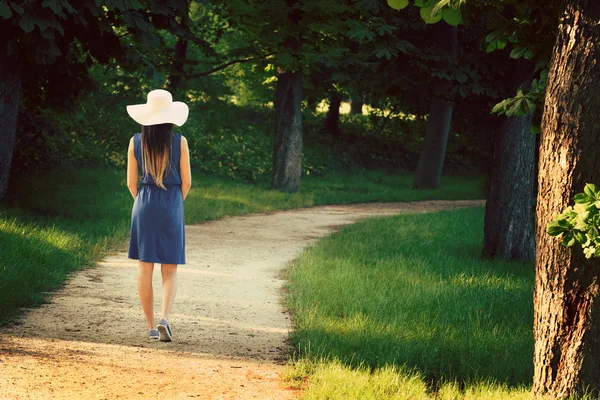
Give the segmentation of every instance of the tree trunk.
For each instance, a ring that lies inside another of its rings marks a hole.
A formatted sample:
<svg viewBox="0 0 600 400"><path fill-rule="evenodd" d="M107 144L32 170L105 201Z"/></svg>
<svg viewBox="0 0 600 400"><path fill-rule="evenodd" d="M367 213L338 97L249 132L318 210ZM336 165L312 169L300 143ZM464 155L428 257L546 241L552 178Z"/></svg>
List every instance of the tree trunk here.
<svg viewBox="0 0 600 400"><path fill-rule="evenodd" d="M598 24L600 17L600 2L592 0L567 0L565 11L560 23L548 78L540 142L536 245L536 283L534 297L534 336L535 340L533 393L537 396L547 395L554 398L580 394L587 388L597 392L600 387L600 288L599 281L600 259L585 259L579 246L564 248L558 239L547 234L545 228L554 216L569 205L574 194L582 191L587 182L600 183L600 86L600 32Z"/></svg>
<svg viewBox="0 0 600 400"><path fill-rule="evenodd" d="M311 112L311 113L315 114L317 112L317 108L319 103L318 99L315 97L308 97L307 100L307 105Z"/></svg>
<svg viewBox="0 0 600 400"><path fill-rule="evenodd" d="M174 55L175 59L171 66L169 74L166 81L166 89L172 93L176 92L178 89L181 81L184 74L184 62L186 57L188 41L178 36L176 40L176 45L174 51Z"/></svg>
<svg viewBox="0 0 600 400"><path fill-rule="evenodd" d="M294 72L278 71L278 75L275 100L275 119L276 123L274 139L273 168L272 188L290 192L297 191L300 187L302 147L302 117L301 113L302 91L302 70Z"/></svg>
<svg viewBox="0 0 600 400"><path fill-rule="evenodd" d="M12 63L2 56L0 59L0 156L0 200L3 200L7 194L13 152L15 141L21 84L21 75L20 70L12 67Z"/></svg>
<svg viewBox="0 0 600 400"><path fill-rule="evenodd" d="M439 188L440 181L445 155L453 108L453 103L446 97L450 85L443 83L434 85L432 101L427 123L424 143L420 156L414 182L413 187L419 189L435 189ZM447 52L452 58L456 58L457 54L457 31L455 27L445 23L440 23L435 26L438 43L441 52Z"/></svg>
<svg viewBox="0 0 600 400"><path fill-rule="evenodd" d="M484 227L483 256L489 258L517 259L527 261L534 261L533 208L534 202L534 171L536 136L531 133L532 115L516 117L503 117L499 126L494 131L494 146L490 184L486 204ZM533 63L523 59L513 62L511 81L511 92L515 94L519 86L529 89L533 76Z"/></svg>
<svg viewBox="0 0 600 400"><path fill-rule="evenodd" d="M334 89L332 89L330 95L330 103L329 107L324 123L324 130L329 133L336 135L340 135L339 126L339 122L340 108L342 99L338 92Z"/></svg>
<svg viewBox="0 0 600 400"><path fill-rule="evenodd" d="M181 36L177 36L174 51L174 59L165 84L166 89L172 93L176 92L178 89L184 73L184 66L187 53L188 40ZM179 24L187 33L188 29L189 9L189 2L186 0L186 5L184 13L181 17L181 21Z"/></svg>
<svg viewBox="0 0 600 400"><path fill-rule="evenodd" d="M362 115L362 109L364 104L362 96L362 94L358 93L360 94L357 94L351 98L351 107L350 114L353 115Z"/></svg>

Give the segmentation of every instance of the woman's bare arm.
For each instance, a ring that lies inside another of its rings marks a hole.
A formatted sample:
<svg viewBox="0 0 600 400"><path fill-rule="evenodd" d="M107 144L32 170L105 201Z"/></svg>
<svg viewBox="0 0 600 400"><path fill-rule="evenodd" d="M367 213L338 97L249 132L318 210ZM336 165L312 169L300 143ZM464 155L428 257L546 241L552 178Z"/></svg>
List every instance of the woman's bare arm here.
<svg viewBox="0 0 600 400"><path fill-rule="evenodd" d="M189 149L187 140L182 134L181 141L181 146L180 169L180 175L182 183L181 187L184 201L187 196L191 186L191 169L189 153Z"/></svg>
<svg viewBox="0 0 600 400"><path fill-rule="evenodd" d="M127 174L127 186L132 195L134 199L137 195L138 191L138 164L134 152L134 147L133 136L129 143L128 153Z"/></svg>

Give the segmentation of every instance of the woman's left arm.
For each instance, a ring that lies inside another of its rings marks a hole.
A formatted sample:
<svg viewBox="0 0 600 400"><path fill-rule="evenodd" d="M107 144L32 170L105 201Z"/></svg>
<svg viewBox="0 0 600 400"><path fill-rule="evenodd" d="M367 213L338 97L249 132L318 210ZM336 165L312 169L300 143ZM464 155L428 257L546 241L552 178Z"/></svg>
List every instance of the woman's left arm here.
<svg viewBox="0 0 600 400"><path fill-rule="evenodd" d="M128 188L132 195L134 199L137 195L138 191L138 164L134 152L134 140L132 136L129 143L128 153L127 174L127 184Z"/></svg>

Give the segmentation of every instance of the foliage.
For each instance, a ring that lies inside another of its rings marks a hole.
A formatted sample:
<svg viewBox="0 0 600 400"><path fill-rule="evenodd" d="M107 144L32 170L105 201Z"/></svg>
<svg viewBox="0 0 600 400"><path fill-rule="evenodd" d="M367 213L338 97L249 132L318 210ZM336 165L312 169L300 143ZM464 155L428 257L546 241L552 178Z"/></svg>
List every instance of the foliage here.
<svg viewBox="0 0 600 400"><path fill-rule="evenodd" d="M106 65L112 58L130 69L139 68L140 52L130 45L128 34L135 38L134 42L146 43L156 47L162 43L156 32L155 24L167 20L161 27L175 30L178 26L173 19L179 9L185 6L184 0L171 0L164 2L149 0L125 0L106 2L88 0L79 2L75 9L68 0L50 0L38 1L12 0L0 2L0 35L3 39L0 46L3 55L23 72L23 86L25 102L30 105L42 105L47 108L67 108L75 106L75 100L80 93L94 88L89 78L88 71L96 61Z"/></svg>
<svg viewBox="0 0 600 400"><path fill-rule="evenodd" d="M563 212L555 216L553 220L546 226L546 231L549 235L554 236L562 235L561 242L563 246L570 247L577 243L581 247L586 258L600 257L600 236L599 232L600 224L600 192L593 183L587 183L584 188L584 192L576 194L573 199L575 204L566 208Z"/></svg>
<svg viewBox="0 0 600 400"><path fill-rule="evenodd" d="M506 99L497 104L492 108L492 112L500 115L505 114L508 116L520 116L533 114L537 106L536 104L540 98L543 98L544 92L546 87L548 71L547 68L540 73L540 79L535 79L532 81L530 90L524 90L523 88L519 88L515 97Z"/></svg>

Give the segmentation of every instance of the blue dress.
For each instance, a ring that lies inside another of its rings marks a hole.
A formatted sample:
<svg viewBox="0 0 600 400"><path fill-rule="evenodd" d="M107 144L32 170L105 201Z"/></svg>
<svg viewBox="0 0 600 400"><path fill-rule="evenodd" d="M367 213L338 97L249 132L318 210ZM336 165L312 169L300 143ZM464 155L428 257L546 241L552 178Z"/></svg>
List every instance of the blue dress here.
<svg viewBox="0 0 600 400"><path fill-rule="evenodd" d="M134 149L135 157L138 163L138 171L142 169L142 178L140 187L132 208L130 236L128 258L148 262L171 264L185 264L185 239L184 206L183 196L181 188L180 166L181 144L181 134L175 132L172 136L171 168L163 179L163 183L167 190L157 186L152 176L144 171L142 161L141 133L135 133L134 138Z"/></svg>

